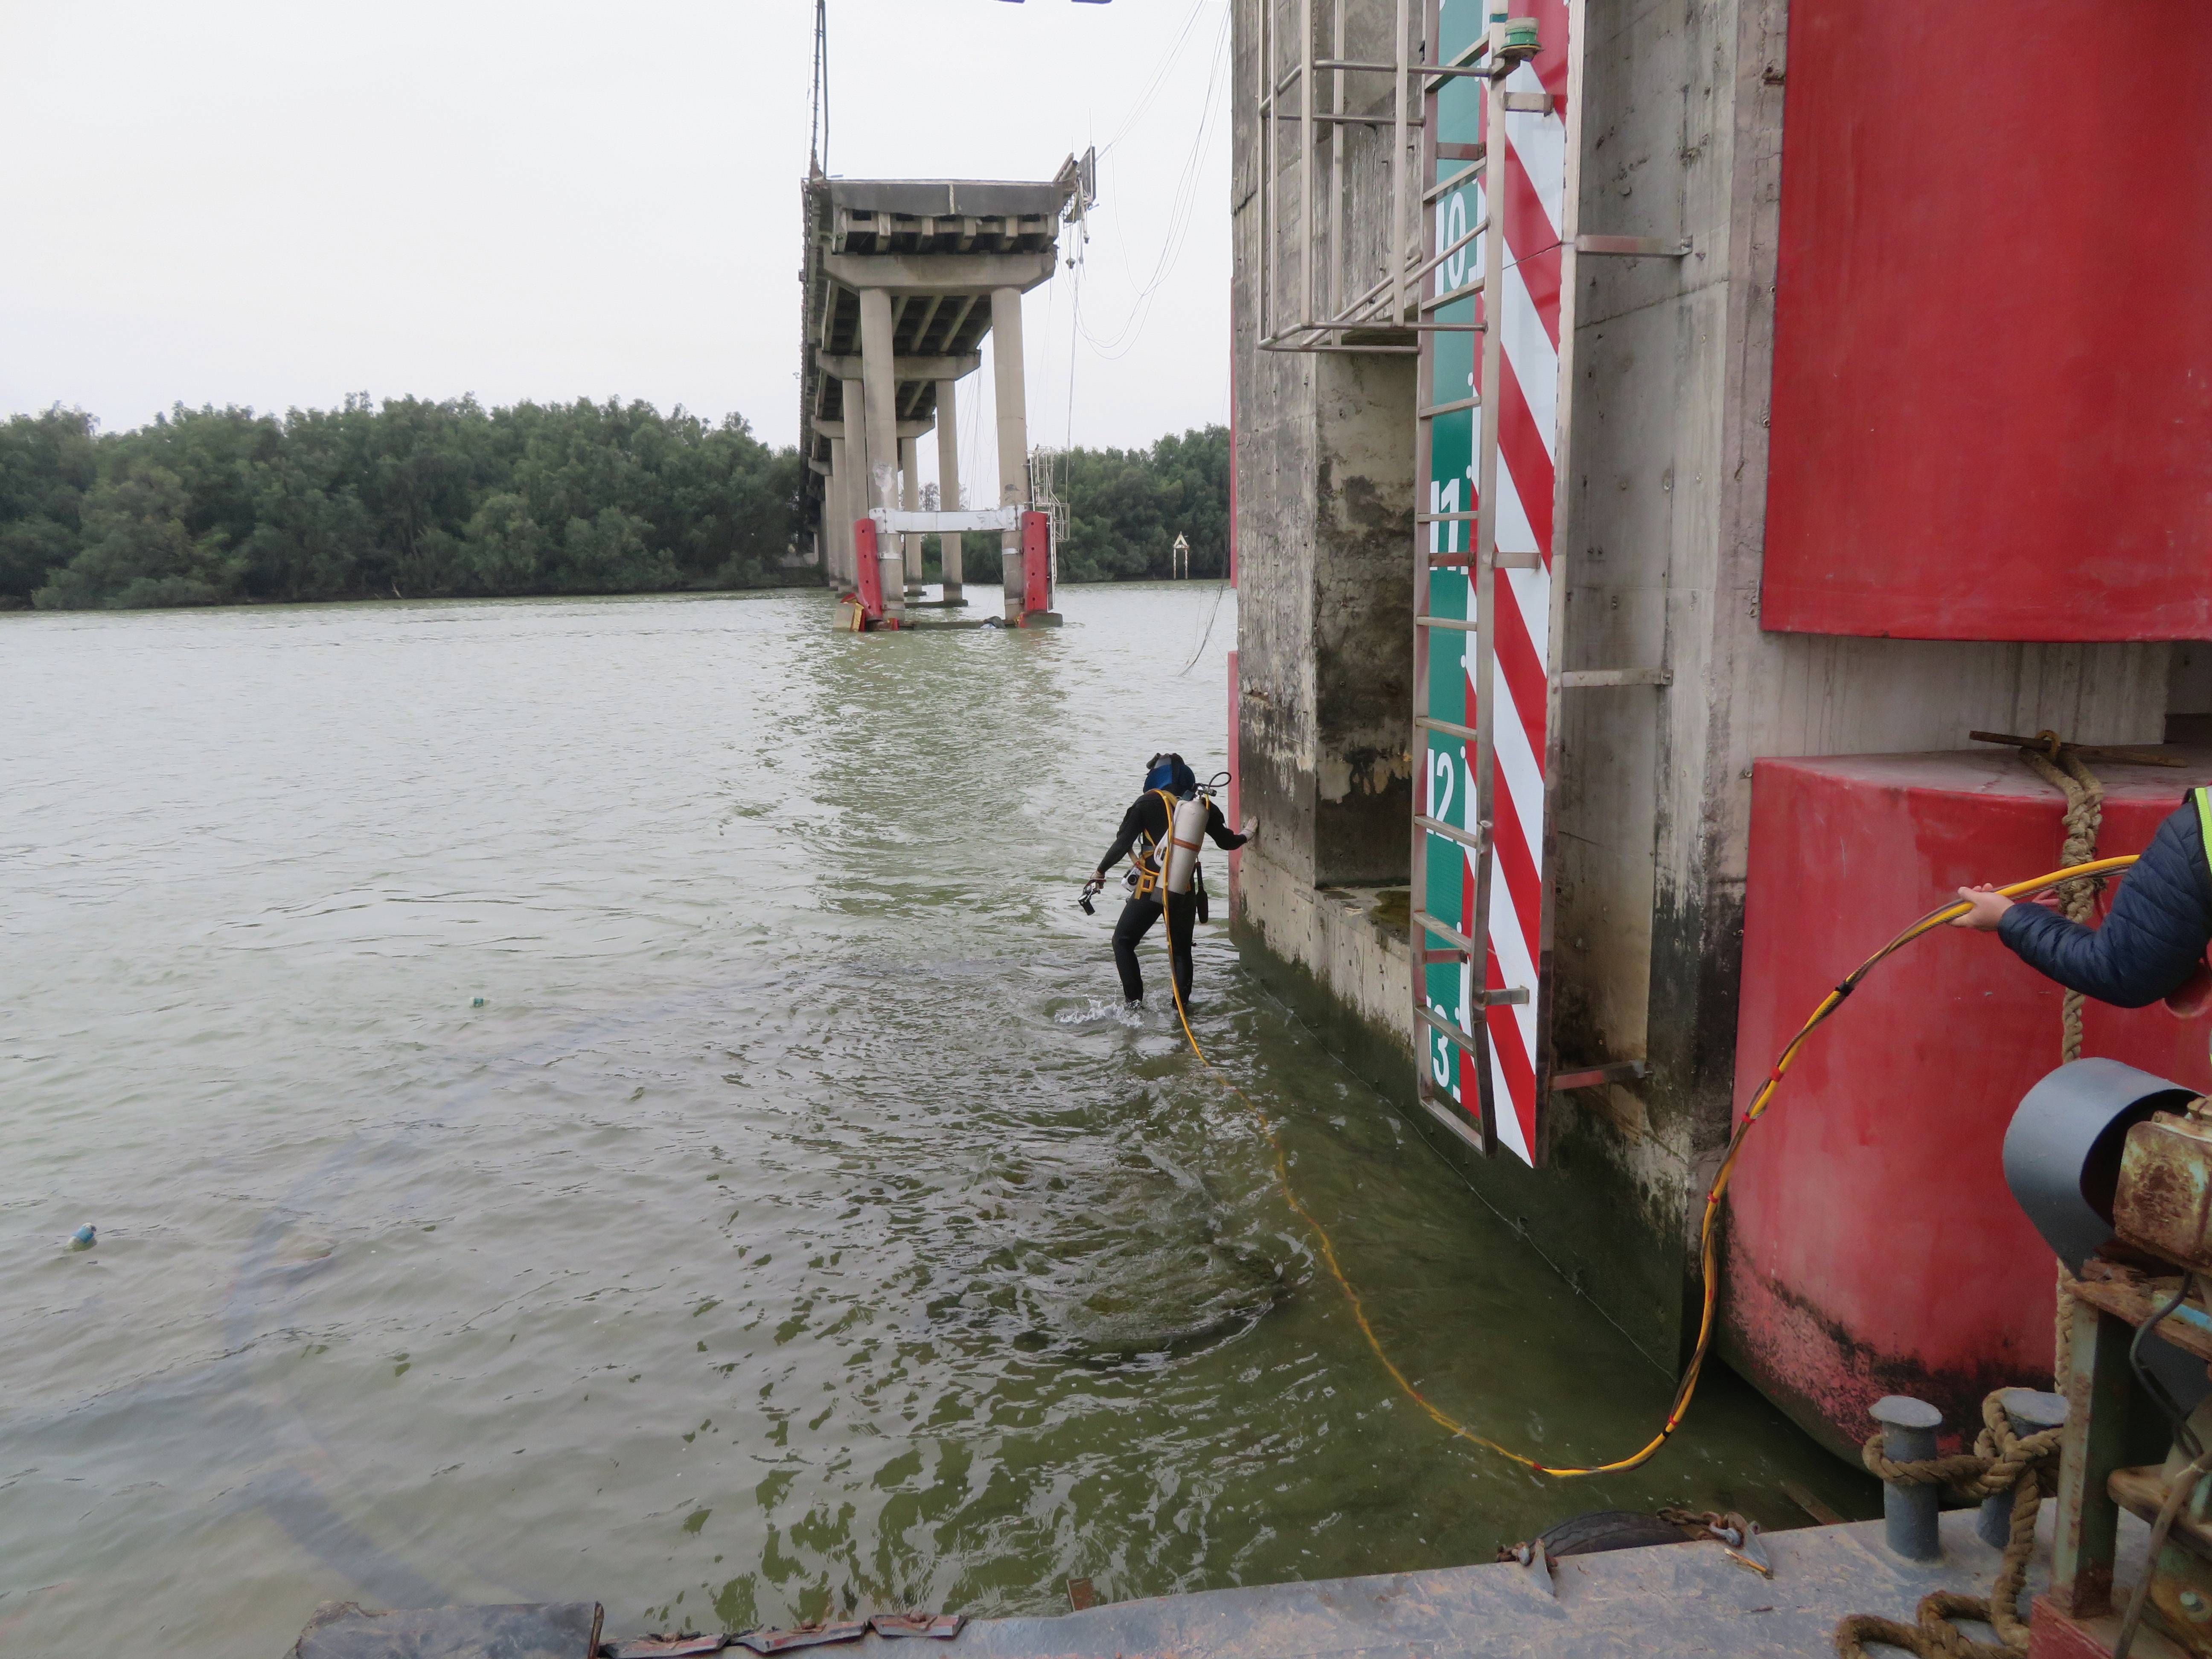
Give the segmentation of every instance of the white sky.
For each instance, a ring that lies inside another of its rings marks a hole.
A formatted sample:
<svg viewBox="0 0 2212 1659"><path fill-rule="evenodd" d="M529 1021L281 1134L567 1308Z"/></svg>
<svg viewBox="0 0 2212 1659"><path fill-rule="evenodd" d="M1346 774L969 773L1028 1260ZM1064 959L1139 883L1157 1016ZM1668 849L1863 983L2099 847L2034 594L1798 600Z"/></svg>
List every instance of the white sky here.
<svg viewBox="0 0 2212 1659"><path fill-rule="evenodd" d="M717 416L736 409L770 442L797 436L798 184L806 165L812 0L645 0L640 3L247 3L245 0L0 0L0 414L76 405L112 430L137 425L173 403L331 407L349 391L510 402L622 395ZM1060 444L1076 443L1133 445L1227 416L1229 273L1226 0L830 0L834 172L852 176L1049 178L1066 154L1095 142L1104 150L1077 337L1067 270L1027 299L1031 441ZM962 385L963 429L987 416L988 362ZM987 446L963 441L964 483L996 493Z"/></svg>

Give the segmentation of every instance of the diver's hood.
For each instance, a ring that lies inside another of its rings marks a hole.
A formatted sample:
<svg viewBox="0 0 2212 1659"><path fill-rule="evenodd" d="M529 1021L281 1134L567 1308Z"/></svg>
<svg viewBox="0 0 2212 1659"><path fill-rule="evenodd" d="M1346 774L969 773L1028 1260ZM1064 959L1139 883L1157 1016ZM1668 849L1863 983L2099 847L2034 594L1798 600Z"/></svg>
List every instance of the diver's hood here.
<svg viewBox="0 0 2212 1659"><path fill-rule="evenodd" d="M1194 792L1198 785L1194 772L1179 754L1170 753L1157 756L1146 776L1144 787L1146 791L1165 789L1180 797Z"/></svg>

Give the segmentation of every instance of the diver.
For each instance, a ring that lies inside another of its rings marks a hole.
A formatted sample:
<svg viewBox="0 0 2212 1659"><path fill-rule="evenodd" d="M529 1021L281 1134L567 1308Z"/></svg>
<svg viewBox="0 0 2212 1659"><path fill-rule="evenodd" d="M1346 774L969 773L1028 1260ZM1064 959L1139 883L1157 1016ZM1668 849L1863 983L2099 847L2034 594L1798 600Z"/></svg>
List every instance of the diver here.
<svg viewBox="0 0 2212 1659"><path fill-rule="evenodd" d="M1184 894L1164 890L1165 858L1176 805L1198 795L1196 776L1178 753L1164 753L1152 757L1144 782L1144 791L1126 811L1115 841L1085 888L1085 897L1104 888L1108 871L1128 855L1133 866L1125 879L1131 891L1113 933L1113 950L1124 996L1130 1005L1140 1004L1145 988L1135 947L1164 912L1167 918L1171 970L1182 1005L1190 1003L1192 977L1191 938L1202 904L1202 884ZM1250 836L1230 830L1218 805L1208 799L1206 833L1219 848L1232 850L1246 844Z"/></svg>
<svg viewBox="0 0 2212 1659"><path fill-rule="evenodd" d="M2058 915L2044 902L2015 902L1984 885L1960 888L1957 895L1972 907L1952 925L1998 934L1999 939L2033 968L2065 988L2118 1007L2132 1008L2164 1000L2172 1011L2186 1017L2212 1006L2212 971L2208 971L2207 947L2212 937L2212 791L2197 787L2160 825L2138 862L2123 878L2104 925L2094 931Z"/></svg>

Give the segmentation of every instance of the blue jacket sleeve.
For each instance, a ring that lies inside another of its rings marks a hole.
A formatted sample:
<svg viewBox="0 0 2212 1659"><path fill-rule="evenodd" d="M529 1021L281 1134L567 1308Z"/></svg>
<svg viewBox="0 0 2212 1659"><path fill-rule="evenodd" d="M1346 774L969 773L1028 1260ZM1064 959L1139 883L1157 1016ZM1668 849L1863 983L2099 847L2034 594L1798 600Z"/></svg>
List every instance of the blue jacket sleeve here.
<svg viewBox="0 0 2212 1659"><path fill-rule="evenodd" d="M2005 912L1997 930L2001 940L2032 967L2066 988L2118 1007L2141 1007L2174 992L2191 977L2212 939L2212 876L2195 806L2191 802L2166 819L2139 862L2124 876L2104 926L2094 931L2037 905L2019 902Z"/></svg>

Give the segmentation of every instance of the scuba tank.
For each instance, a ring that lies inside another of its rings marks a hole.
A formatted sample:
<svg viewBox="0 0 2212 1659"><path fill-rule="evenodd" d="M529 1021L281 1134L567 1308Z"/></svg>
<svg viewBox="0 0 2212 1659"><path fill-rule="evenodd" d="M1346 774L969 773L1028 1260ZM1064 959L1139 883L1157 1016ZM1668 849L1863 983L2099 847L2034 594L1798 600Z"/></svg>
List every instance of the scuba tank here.
<svg viewBox="0 0 2212 1659"><path fill-rule="evenodd" d="M1170 816L1168 846L1160 851L1165 890L1176 894L1190 893L1200 849L1210 816L1210 803L1203 793L1195 793L1176 803Z"/></svg>

